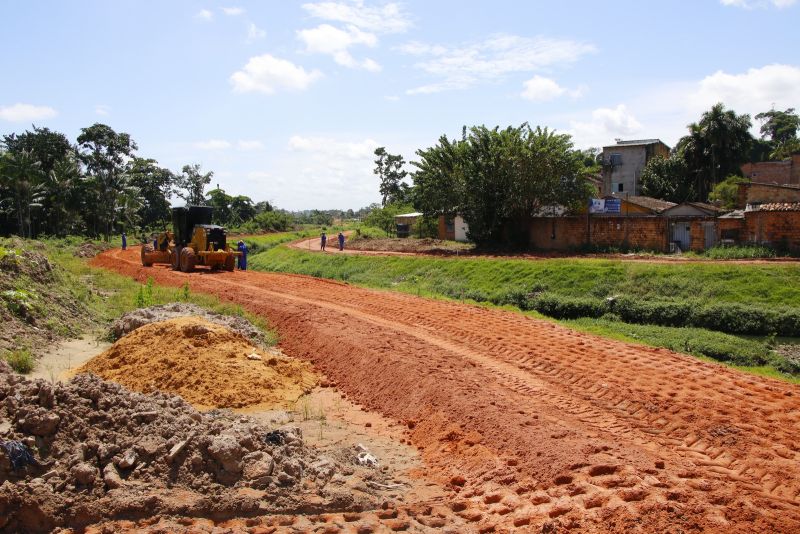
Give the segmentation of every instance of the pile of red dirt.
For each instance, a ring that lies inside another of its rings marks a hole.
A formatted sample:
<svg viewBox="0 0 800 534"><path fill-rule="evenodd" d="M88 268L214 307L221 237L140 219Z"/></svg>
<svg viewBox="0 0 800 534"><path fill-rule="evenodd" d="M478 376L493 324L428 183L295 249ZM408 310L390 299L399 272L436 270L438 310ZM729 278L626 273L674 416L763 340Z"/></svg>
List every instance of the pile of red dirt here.
<svg viewBox="0 0 800 534"><path fill-rule="evenodd" d="M278 351L265 351L254 346L241 334L198 317L182 317L142 326L120 339L107 351L93 358L77 369L75 373L93 373L105 379L115 381L135 391L146 392L157 390L179 395L199 409L260 407L269 408L292 408L298 399L316 386L317 378L308 363L284 356Z"/></svg>

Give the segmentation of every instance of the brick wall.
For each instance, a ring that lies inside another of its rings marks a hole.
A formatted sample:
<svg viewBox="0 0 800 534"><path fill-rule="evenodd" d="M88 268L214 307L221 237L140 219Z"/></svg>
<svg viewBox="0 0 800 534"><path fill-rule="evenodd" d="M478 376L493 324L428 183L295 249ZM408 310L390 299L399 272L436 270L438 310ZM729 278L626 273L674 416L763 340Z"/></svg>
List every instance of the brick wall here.
<svg viewBox="0 0 800 534"><path fill-rule="evenodd" d="M743 218L721 218L717 220L717 240L728 239L733 239L736 244L746 242L748 239L746 233L747 229L745 219Z"/></svg>
<svg viewBox="0 0 800 534"><path fill-rule="evenodd" d="M768 162L750 163L744 164L741 168L743 175L755 183L773 184L783 184L800 185L800 154L794 154L790 160Z"/></svg>
<svg viewBox="0 0 800 534"><path fill-rule="evenodd" d="M575 249L588 245L599 247L607 247L641 249L663 251L667 249L668 219L660 217L622 217L594 216L590 218L588 224L586 216L573 217L533 218L530 224L530 248L542 250L566 250Z"/></svg>
<svg viewBox="0 0 800 534"><path fill-rule="evenodd" d="M800 202L800 187L792 187L753 183L747 184L740 184L738 194L738 207L743 208L748 204L771 203L783 203Z"/></svg>
<svg viewBox="0 0 800 534"><path fill-rule="evenodd" d="M765 212L755 211L745 213L746 229L746 239L751 242L770 244L775 247L787 249L794 252L800 252L800 212Z"/></svg>

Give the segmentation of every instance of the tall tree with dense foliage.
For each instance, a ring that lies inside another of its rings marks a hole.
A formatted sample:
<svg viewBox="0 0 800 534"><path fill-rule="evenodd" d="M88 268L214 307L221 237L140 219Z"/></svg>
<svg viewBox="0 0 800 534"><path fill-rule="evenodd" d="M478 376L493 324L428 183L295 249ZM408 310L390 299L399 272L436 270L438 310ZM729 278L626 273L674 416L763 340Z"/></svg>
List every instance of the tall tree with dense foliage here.
<svg viewBox="0 0 800 534"><path fill-rule="evenodd" d="M794 108L789 108L784 111L780 111L773 109L769 111L760 113L754 117L762 123L760 130L763 139L768 139L771 147L770 158L779 160L788 157L794 153L800 152L800 139L798 139L797 134L800 127L800 116L796 113Z"/></svg>
<svg viewBox="0 0 800 534"><path fill-rule="evenodd" d="M170 224L171 215L169 198L174 188L175 176L170 170L159 166L156 160L149 158L135 157L127 163L126 169L129 185L138 189L141 201L136 217L143 227L159 227Z"/></svg>
<svg viewBox="0 0 800 534"><path fill-rule="evenodd" d="M118 133L106 125L98 123L83 129L77 139L78 145L81 150L80 158L87 168L92 191L94 194L90 205L95 216L96 229L108 240L114 231L118 216L118 210L122 196L130 194L125 167L126 161L138 147L127 132Z"/></svg>
<svg viewBox="0 0 800 534"><path fill-rule="evenodd" d="M202 173L200 164L184 165L180 175L177 176L176 181L177 189L176 194L190 205L201 205L205 204L205 196L204 191L206 186L210 183L214 173L211 171L207 173Z"/></svg>
<svg viewBox="0 0 800 534"><path fill-rule="evenodd" d="M747 161L753 138L749 131L752 124L748 114L738 115L732 110L726 110L722 103L718 103L702 115L700 121L689 125L689 134L679 141L676 150L686 163L695 181L695 190L698 200L705 201L714 185L729 175L740 173L740 165Z"/></svg>
<svg viewBox="0 0 800 534"><path fill-rule="evenodd" d="M41 207L44 174L41 169L41 165L32 151L24 149L17 152L6 152L0 155L0 184L10 194L1 207L16 218L18 235L29 238L33 236L32 217L33 210Z"/></svg>
<svg viewBox="0 0 800 534"><path fill-rule="evenodd" d="M379 191L382 198L382 206L393 203L404 202L408 199L409 187L404 181L408 173L403 168L405 162L401 155L393 155L388 153L384 147L380 147L375 150L374 154L379 157L375 161L376 166L374 172L380 179Z"/></svg>
<svg viewBox="0 0 800 534"><path fill-rule="evenodd" d="M669 157L657 156L647 163L641 174L641 183L643 195L678 203L696 200L695 181L691 175L684 159L676 154Z"/></svg>
<svg viewBox="0 0 800 534"><path fill-rule="evenodd" d="M582 154L574 149L570 136L523 124L519 127L498 128L474 127L464 132L462 140L453 142L443 136L437 146L416 152L421 160L413 163L417 170L414 175L416 205L428 216L462 214L469 226L470 238L480 244L496 243L502 241L506 232L511 241L527 242L525 219L538 214L544 208L557 205L571 211L577 209L591 196L591 188L581 173L584 167Z"/></svg>

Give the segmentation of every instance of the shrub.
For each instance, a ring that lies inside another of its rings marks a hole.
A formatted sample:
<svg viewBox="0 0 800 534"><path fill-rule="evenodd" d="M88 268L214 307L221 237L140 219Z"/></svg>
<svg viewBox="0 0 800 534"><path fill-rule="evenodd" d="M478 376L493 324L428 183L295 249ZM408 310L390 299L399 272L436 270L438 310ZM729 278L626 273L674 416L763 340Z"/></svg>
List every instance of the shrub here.
<svg viewBox="0 0 800 534"><path fill-rule="evenodd" d="M696 308L691 318L691 324L698 327L738 334L757 335L767 335L775 332L778 325L778 314L774 311L762 309L752 306L748 306L732 303L718 303Z"/></svg>
<svg viewBox="0 0 800 534"><path fill-rule="evenodd" d="M531 301L533 309L545 315L559 319L574 319L582 317L589 317L596 318L605 314L607 310L604 302L594 299L575 297L565 297L553 294L541 294Z"/></svg>
<svg viewBox="0 0 800 534"><path fill-rule="evenodd" d="M628 297L624 297L608 301L610 310L626 322L641 324L651 324L665 326L684 326L689 319L692 312L693 304L689 302L662 301L652 300L638 300Z"/></svg>
<svg viewBox="0 0 800 534"><path fill-rule="evenodd" d="M15 371L21 374L28 374L34 369L35 361L30 349L24 348L8 352L3 357Z"/></svg>

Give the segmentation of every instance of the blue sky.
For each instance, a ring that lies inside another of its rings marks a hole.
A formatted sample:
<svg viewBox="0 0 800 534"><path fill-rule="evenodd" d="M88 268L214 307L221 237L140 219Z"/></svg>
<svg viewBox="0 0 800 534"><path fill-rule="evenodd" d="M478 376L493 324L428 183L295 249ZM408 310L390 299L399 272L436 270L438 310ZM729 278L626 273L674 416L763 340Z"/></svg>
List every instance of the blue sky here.
<svg viewBox="0 0 800 534"><path fill-rule="evenodd" d="M441 134L460 135L461 125L542 125L572 134L579 149L611 143L617 138L660 138L672 146L694 120L717 100L742 113L756 113L771 108L800 107L800 4L797 0L551 1L314 1L208 2L182 1L4 1L0 88L0 133L20 132L33 123L61 131L74 140L80 129L99 121L131 134L139 146L139 154L177 171L186 163L200 163L227 192L270 201L285 209L357 208L379 200L372 153L378 145L412 160L416 149L433 145Z"/></svg>

